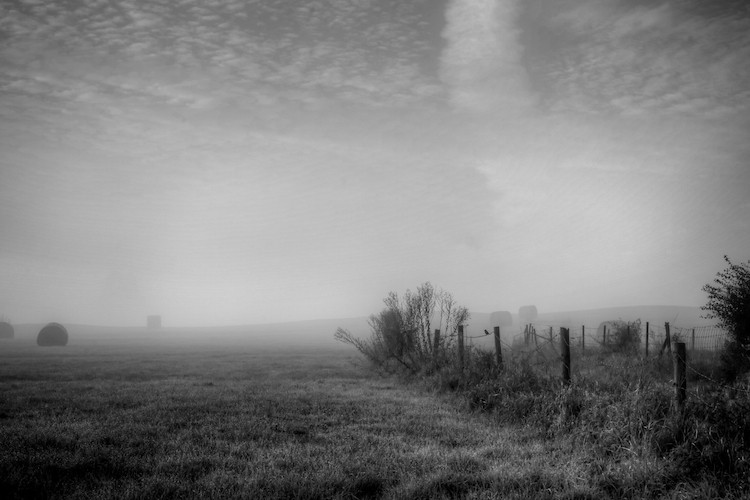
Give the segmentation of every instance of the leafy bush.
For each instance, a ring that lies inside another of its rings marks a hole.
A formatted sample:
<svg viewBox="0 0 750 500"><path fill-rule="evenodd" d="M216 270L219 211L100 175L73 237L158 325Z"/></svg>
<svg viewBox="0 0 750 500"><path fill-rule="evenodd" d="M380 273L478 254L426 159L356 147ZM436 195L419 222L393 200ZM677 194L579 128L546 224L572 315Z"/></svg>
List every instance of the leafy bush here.
<svg viewBox="0 0 750 500"><path fill-rule="evenodd" d="M731 339L725 346L725 354L722 358L725 376L731 380L750 370L750 261L735 265L725 254L724 259L729 266L718 273L712 284L707 284L701 289L708 294L708 303L700 309L708 311L704 317L717 319L719 327L726 329Z"/></svg>

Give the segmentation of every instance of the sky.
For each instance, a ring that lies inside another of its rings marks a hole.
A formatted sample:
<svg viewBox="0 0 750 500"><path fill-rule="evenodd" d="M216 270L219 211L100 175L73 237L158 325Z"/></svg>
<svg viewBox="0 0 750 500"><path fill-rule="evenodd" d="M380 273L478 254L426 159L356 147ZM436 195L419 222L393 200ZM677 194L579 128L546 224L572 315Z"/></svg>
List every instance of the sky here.
<svg viewBox="0 0 750 500"><path fill-rule="evenodd" d="M127 0L0 0L0 313L17 323L54 321L106 325L144 325L148 314L161 314L164 326L207 326L366 316L382 309L384 296L431 282L474 312L515 311L530 303L543 312L635 305L703 305L707 295L700 289L725 267L724 254L737 262L750 260L750 7L742 0Z"/></svg>

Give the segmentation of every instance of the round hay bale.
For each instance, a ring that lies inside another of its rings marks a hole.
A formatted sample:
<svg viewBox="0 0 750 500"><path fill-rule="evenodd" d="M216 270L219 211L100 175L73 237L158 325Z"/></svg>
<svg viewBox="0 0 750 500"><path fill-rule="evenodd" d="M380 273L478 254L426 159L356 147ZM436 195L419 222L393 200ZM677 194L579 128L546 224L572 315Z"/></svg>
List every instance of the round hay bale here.
<svg viewBox="0 0 750 500"><path fill-rule="evenodd" d="M522 323L531 323L536 319L538 315L536 306L532 305L527 305L519 308L519 318Z"/></svg>
<svg viewBox="0 0 750 500"><path fill-rule="evenodd" d="M14 338L14 329L12 325L8 322L0 321L0 339L9 339Z"/></svg>
<svg viewBox="0 0 750 500"><path fill-rule="evenodd" d="M502 327L511 326L513 323L512 318L512 314L508 311L496 311L491 313L490 318L490 326L494 327L497 326Z"/></svg>
<svg viewBox="0 0 750 500"><path fill-rule="evenodd" d="M39 333L37 339L37 344L40 346L65 346L68 341L68 333L66 328L59 323L51 322L42 328Z"/></svg>

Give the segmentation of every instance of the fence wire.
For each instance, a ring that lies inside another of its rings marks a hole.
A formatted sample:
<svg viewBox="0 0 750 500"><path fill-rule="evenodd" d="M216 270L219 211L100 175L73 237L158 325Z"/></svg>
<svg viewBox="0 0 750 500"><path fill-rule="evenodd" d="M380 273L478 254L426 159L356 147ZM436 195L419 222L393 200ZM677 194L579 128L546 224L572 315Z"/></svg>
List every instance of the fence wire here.
<svg viewBox="0 0 750 500"><path fill-rule="evenodd" d="M715 326L680 327L670 325L670 334L671 342L685 342L689 350L714 351L719 351L723 349L725 343L729 338L728 333L722 328ZM517 329L511 332L513 339L512 345L505 344L512 348L517 348L522 344L526 346L533 343L535 347L544 344L559 344L560 340L559 332L562 325L531 323L529 335L522 330ZM571 348L592 348L603 347L612 344L609 327L605 338L603 330L598 326L581 325L576 327L568 327ZM648 347L650 352L661 348L666 338L666 327L662 325L649 325L648 334ZM647 339L645 323L641 323L640 340L641 347L645 350ZM473 339L493 336L491 332L489 335L478 335L467 337ZM503 337L508 334L503 331Z"/></svg>
<svg viewBox="0 0 750 500"><path fill-rule="evenodd" d="M501 343L503 356L526 361L536 365L543 365L561 358L560 333L561 324L539 323L530 323L509 331L505 328L501 332ZM718 355L728 338L727 332L716 326L702 326L690 327L670 325L670 343L685 342L689 352L703 352L710 355ZM611 326L607 325L606 337L601 324L595 325L564 326L569 329L569 339L571 350L584 356L587 351L593 352L610 348L614 345L614 336L610 336ZM642 321L640 331L640 343L639 352L651 356L659 356L665 347L666 325L648 323L648 336L646 333L647 323ZM475 339L492 339L495 333L485 330L481 334L465 336L471 349L482 345L486 348L493 348L493 342L489 340L475 343ZM510 343L506 342L508 338L512 339Z"/></svg>

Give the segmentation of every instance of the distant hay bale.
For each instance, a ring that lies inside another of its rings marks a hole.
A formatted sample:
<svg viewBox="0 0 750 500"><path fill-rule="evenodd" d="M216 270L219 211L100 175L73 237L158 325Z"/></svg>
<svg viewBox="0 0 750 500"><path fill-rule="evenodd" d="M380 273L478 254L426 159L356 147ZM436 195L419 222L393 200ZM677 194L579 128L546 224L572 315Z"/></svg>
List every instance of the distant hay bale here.
<svg viewBox="0 0 750 500"><path fill-rule="evenodd" d="M523 323L531 323L537 318L538 314L536 306L532 305L527 305L519 308L519 320Z"/></svg>
<svg viewBox="0 0 750 500"><path fill-rule="evenodd" d="M490 326L494 327L497 326L501 327L510 326L513 324L512 315L509 311L496 311L491 313L490 318Z"/></svg>
<svg viewBox="0 0 750 500"><path fill-rule="evenodd" d="M37 344L40 346L65 346L68 341L68 333L66 328L59 323L51 322L42 328L39 333L37 339Z"/></svg>
<svg viewBox="0 0 750 500"><path fill-rule="evenodd" d="M12 325L8 322L0 321L0 339L10 339L14 338L14 329Z"/></svg>

